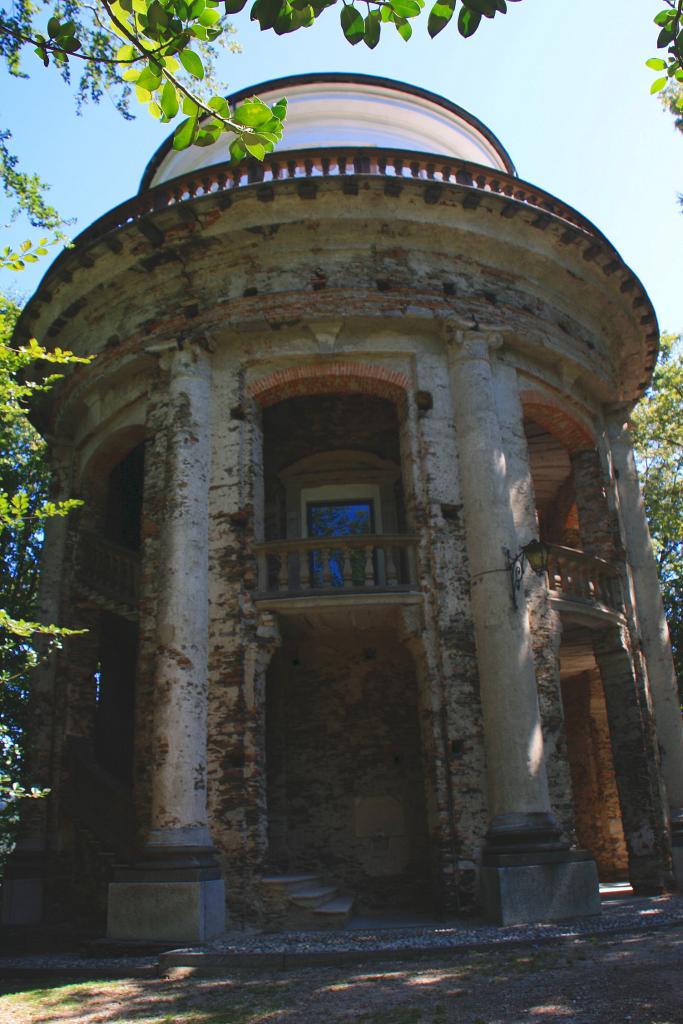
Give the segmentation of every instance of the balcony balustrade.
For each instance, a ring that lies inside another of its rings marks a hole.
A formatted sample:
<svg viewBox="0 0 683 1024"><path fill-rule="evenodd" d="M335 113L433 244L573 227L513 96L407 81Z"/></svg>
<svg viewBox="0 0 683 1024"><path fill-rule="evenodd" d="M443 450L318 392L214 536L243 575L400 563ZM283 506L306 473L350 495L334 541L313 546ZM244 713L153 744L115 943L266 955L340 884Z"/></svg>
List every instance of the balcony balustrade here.
<svg viewBox="0 0 683 1024"><path fill-rule="evenodd" d="M623 614L624 604L620 578L617 568L609 562L573 549L554 545L547 545L548 553L548 584L551 597L559 601L568 602L612 613Z"/></svg>
<svg viewBox="0 0 683 1024"><path fill-rule="evenodd" d="M319 594L346 594L376 592L396 592L416 590L416 563L415 558L416 538L403 535L363 535L354 536L318 537L305 539L273 541L254 545L258 568L258 589L261 595L292 597Z"/></svg>
<svg viewBox="0 0 683 1024"><path fill-rule="evenodd" d="M139 597L140 557L139 553L107 540L90 531L80 530L78 544L77 571L79 589L94 602L113 612L128 617L136 612Z"/></svg>

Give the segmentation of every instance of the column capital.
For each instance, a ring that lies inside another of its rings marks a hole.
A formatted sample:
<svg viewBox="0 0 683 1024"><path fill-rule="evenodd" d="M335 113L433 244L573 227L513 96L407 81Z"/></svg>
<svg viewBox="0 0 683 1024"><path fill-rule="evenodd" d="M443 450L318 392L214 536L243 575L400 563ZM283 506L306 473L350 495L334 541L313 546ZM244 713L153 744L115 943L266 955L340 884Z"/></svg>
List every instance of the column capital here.
<svg viewBox="0 0 683 1024"><path fill-rule="evenodd" d="M504 340L503 331L492 329L463 329L462 325L457 325L451 322L447 322L444 331L450 355L455 361L478 360L490 360L491 352L502 347Z"/></svg>
<svg viewBox="0 0 683 1024"><path fill-rule="evenodd" d="M145 352L158 360L159 368L164 372L170 373L177 372L182 369L189 370L194 366L198 368L205 362L208 355L213 352L213 348L208 337L202 334L189 337L180 336L176 338L152 343L145 347Z"/></svg>
<svg viewBox="0 0 683 1024"><path fill-rule="evenodd" d="M613 434L617 432L621 433L628 430L633 409L633 403L615 403L604 406L604 410L605 420L609 433Z"/></svg>

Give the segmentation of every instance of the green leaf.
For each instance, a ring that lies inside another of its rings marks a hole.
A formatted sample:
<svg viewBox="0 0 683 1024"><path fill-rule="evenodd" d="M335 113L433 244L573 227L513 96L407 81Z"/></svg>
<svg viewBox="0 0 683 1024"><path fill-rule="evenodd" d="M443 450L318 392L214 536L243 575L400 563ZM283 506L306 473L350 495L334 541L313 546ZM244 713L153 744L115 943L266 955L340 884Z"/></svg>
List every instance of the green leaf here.
<svg viewBox="0 0 683 1024"><path fill-rule="evenodd" d="M495 0L463 0L467 7L474 13L491 18L495 16L496 10L496 4Z"/></svg>
<svg viewBox="0 0 683 1024"><path fill-rule="evenodd" d="M467 38L473 35L479 26L481 19L481 15L465 7L462 7L458 17L458 31L463 37Z"/></svg>
<svg viewBox="0 0 683 1024"><path fill-rule="evenodd" d="M168 13L162 4L157 0L153 0L153 2L148 9L147 16L151 26L164 28L168 25L169 17Z"/></svg>
<svg viewBox="0 0 683 1024"><path fill-rule="evenodd" d="M413 30L411 25L404 19L395 22L396 26L398 32L405 41L407 41L411 38Z"/></svg>
<svg viewBox="0 0 683 1024"><path fill-rule="evenodd" d="M646 66L654 70L662 70L666 69L667 65L666 61L660 58L652 58L646 61Z"/></svg>
<svg viewBox="0 0 683 1024"><path fill-rule="evenodd" d="M421 10L421 5L415 0L390 0L391 6L396 15L402 18L410 18L418 16Z"/></svg>
<svg viewBox="0 0 683 1024"><path fill-rule="evenodd" d="M671 27L664 27L660 32L657 39L657 47L662 48L667 46L674 40L674 33Z"/></svg>
<svg viewBox="0 0 683 1024"><path fill-rule="evenodd" d="M230 108L227 101L224 97L216 96L210 99L208 103L209 107L214 110L223 117L228 118L230 117Z"/></svg>
<svg viewBox="0 0 683 1024"><path fill-rule="evenodd" d="M285 5L286 0L257 0L252 7L250 18L252 20L258 20L261 30L266 30L274 27L281 10Z"/></svg>
<svg viewBox="0 0 683 1024"><path fill-rule="evenodd" d="M62 32L62 26L59 18L55 17L51 17L48 22L47 28L48 34L51 39L55 39Z"/></svg>
<svg viewBox="0 0 683 1024"><path fill-rule="evenodd" d="M655 24L662 26L674 21L676 17L676 11L668 9L658 13L653 20Z"/></svg>
<svg viewBox="0 0 683 1024"><path fill-rule="evenodd" d="M196 79L202 79L204 76L204 70L202 62L197 53L189 49L184 49L178 55L179 59L186 71Z"/></svg>
<svg viewBox="0 0 683 1024"><path fill-rule="evenodd" d="M170 119L174 118L178 112L179 106L178 96L175 88L168 80L164 85L161 95L160 102L161 109L166 117Z"/></svg>
<svg viewBox="0 0 683 1024"><path fill-rule="evenodd" d="M49 58L46 50L43 46L39 45L35 47L33 52L39 57L45 67L49 67Z"/></svg>
<svg viewBox="0 0 683 1024"><path fill-rule="evenodd" d="M246 157L247 153L245 148L240 139L236 139L230 144L229 151L232 163L239 163Z"/></svg>
<svg viewBox="0 0 683 1024"><path fill-rule="evenodd" d="M206 8L199 17L200 24L207 27L215 24L219 22L221 17L220 13L214 9Z"/></svg>
<svg viewBox="0 0 683 1024"><path fill-rule="evenodd" d="M257 96L251 99L246 101L236 108L234 112L233 119L244 126L251 128L257 128L263 126L272 119L272 114L270 108L261 100Z"/></svg>
<svg viewBox="0 0 683 1024"><path fill-rule="evenodd" d="M363 40L370 49L374 49L379 42L381 29L381 21L379 11L373 10L364 18L364 27Z"/></svg>
<svg viewBox="0 0 683 1024"><path fill-rule="evenodd" d="M222 127L216 122L209 122L200 126L194 144L201 147L214 144L219 138L222 133Z"/></svg>
<svg viewBox="0 0 683 1024"><path fill-rule="evenodd" d="M251 142L251 143L244 141L244 146L247 152L248 153L260 161L263 160L266 154L266 148L261 142Z"/></svg>
<svg viewBox="0 0 683 1024"><path fill-rule="evenodd" d="M653 82L650 89L650 93L654 94L661 91L665 87L667 83L667 77L661 77Z"/></svg>
<svg viewBox="0 0 683 1024"><path fill-rule="evenodd" d="M126 62L135 59L139 54L137 50L130 44L120 47L116 54L117 60Z"/></svg>
<svg viewBox="0 0 683 1024"><path fill-rule="evenodd" d="M172 146L174 150L182 150L188 148L192 143L197 132L198 124L198 119L195 117L189 117L179 125L174 134L173 139Z"/></svg>
<svg viewBox="0 0 683 1024"><path fill-rule="evenodd" d="M162 77L161 75L153 71L149 67L145 67L140 73L137 79L137 84L139 88L147 90L151 93L158 89L161 85Z"/></svg>
<svg viewBox="0 0 683 1024"><path fill-rule="evenodd" d="M432 39L447 26L453 15L456 4L456 0L437 0L432 9L429 15L428 22L428 33Z"/></svg>
<svg viewBox="0 0 683 1024"><path fill-rule="evenodd" d="M206 6L205 0L193 0L189 7L188 15L190 19L197 19L202 13L205 10Z"/></svg>
<svg viewBox="0 0 683 1024"><path fill-rule="evenodd" d="M363 38L365 27L362 14L351 4L342 7L340 14L340 22L345 37L351 45L355 45L360 42Z"/></svg>
<svg viewBox="0 0 683 1024"><path fill-rule="evenodd" d="M246 4L247 0L225 0L225 8L226 14L236 14L242 11Z"/></svg>
<svg viewBox="0 0 683 1024"><path fill-rule="evenodd" d="M283 96L272 108L272 115L280 121L284 121L287 113L287 99Z"/></svg>

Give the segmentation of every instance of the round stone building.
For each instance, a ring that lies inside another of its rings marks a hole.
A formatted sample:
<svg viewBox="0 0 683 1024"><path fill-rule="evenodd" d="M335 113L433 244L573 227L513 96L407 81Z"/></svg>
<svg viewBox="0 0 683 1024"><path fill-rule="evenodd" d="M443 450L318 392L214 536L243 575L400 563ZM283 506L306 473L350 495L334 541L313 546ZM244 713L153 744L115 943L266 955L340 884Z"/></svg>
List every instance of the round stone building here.
<svg viewBox="0 0 683 1024"><path fill-rule="evenodd" d="M4 888L3 919L94 921L114 939L200 941L230 927L290 928L342 924L355 912L481 913L502 922L544 921L599 912L598 880L629 880L637 892L661 892L683 876L683 743L674 669L627 428L630 411L647 386L657 356L658 324L641 284L606 238L574 208L520 179L497 137L467 112L428 91L381 78L324 73L269 82L241 94L290 100L285 139L275 155L231 167L223 145L175 153L166 142L149 163L138 194L97 220L55 261L21 317L18 332L96 359L74 368L35 405L34 420L49 440L55 498L81 497L79 512L47 523L41 610L45 619L85 630L39 671L34 691L29 781L51 788L49 798L29 804Z"/></svg>

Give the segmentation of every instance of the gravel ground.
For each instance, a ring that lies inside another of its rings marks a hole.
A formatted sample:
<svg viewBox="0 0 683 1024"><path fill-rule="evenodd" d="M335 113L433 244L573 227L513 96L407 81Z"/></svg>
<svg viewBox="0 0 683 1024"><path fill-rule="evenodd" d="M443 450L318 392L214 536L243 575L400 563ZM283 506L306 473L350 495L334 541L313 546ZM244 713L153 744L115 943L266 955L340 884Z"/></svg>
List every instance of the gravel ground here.
<svg viewBox="0 0 683 1024"><path fill-rule="evenodd" d="M501 927L484 923L457 921L394 927L388 920L374 922L374 926L354 926L353 921L344 931L269 933L233 932L203 946L172 950L158 957L146 955L83 955L51 953L0 957L0 977L49 971L72 975L111 977L155 975L158 961L164 969L176 966L218 968L233 966L294 967L309 962L330 963L367 958L389 960L398 956L428 956L439 953L513 946L523 943L567 942L579 938L672 927L683 923L683 897L675 894L653 897L603 900L603 912L599 917L585 918L553 924Z"/></svg>
<svg viewBox="0 0 683 1024"><path fill-rule="evenodd" d="M594 936L467 952L445 951L420 964L402 962L399 957L383 965L319 967L294 967L289 970L248 971L236 968L216 978L195 977L190 969L176 969L169 977L98 982L76 985L45 979L40 990L19 981L1 983L0 1024L322 1024L541 1024L546 1021L563 1024L683 1024L683 925L666 928L640 929L627 934Z"/></svg>

